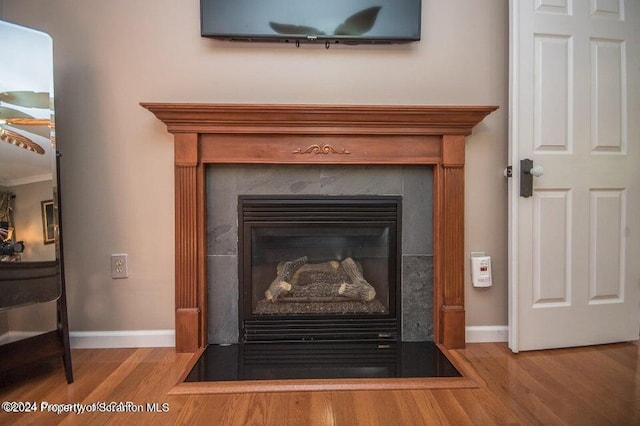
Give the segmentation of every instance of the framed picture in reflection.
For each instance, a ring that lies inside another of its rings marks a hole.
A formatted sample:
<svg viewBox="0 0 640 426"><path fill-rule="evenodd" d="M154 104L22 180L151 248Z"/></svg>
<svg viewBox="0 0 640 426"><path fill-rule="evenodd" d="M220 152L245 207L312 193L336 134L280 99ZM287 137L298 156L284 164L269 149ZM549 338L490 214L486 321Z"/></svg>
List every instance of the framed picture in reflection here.
<svg viewBox="0 0 640 426"><path fill-rule="evenodd" d="M55 239L55 232L54 209L54 205L53 200L46 200L41 202L42 217L43 229L43 240L44 244L49 244L54 243Z"/></svg>

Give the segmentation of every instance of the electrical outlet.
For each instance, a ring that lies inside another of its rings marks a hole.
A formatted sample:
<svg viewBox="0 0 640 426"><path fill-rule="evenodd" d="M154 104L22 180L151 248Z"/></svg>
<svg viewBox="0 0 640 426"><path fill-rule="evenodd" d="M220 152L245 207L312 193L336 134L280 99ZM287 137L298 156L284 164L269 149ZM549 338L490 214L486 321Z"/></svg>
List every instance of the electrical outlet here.
<svg viewBox="0 0 640 426"><path fill-rule="evenodd" d="M128 278L128 269L127 254L111 254L111 277L115 279Z"/></svg>

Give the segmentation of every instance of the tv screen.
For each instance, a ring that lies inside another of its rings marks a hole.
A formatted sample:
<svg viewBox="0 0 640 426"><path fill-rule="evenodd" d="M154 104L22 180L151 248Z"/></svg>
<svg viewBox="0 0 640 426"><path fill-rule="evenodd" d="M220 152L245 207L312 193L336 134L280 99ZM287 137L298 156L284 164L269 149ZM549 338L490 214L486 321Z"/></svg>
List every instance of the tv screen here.
<svg viewBox="0 0 640 426"><path fill-rule="evenodd" d="M420 40L421 0L201 0L201 36L225 40L264 41L324 42L335 43L400 43Z"/></svg>

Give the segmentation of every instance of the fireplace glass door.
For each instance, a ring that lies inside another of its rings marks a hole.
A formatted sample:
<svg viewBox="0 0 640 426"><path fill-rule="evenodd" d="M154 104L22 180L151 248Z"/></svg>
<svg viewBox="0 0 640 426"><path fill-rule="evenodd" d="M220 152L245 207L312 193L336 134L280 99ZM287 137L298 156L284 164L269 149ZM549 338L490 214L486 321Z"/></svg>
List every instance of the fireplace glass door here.
<svg viewBox="0 0 640 426"><path fill-rule="evenodd" d="M397 328L399 279L398 258L400 197L351 197L305 196L301 197L263 196L241 196L239 200L240 239L241 331L244 340L290 340L395 338Z"/></svg>

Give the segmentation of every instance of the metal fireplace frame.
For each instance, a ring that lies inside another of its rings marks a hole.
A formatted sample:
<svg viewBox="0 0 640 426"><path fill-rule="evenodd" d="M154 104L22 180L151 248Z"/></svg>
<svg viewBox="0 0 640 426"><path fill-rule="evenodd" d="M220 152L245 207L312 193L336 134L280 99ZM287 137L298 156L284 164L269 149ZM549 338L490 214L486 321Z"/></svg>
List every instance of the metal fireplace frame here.
<svg viewBox="0 0 640 426"><path fill-rule="evenodd" d="M239 315L240 337L241 342L327 340L342 341L374 340L391 341L398 340L401 329L401 311L402 197L398 195L336 195L238 195L238 245ZM334 226L349 229L355 227L391 226L392 232L388 247L387 313L373 314L351 313L342 314L274 315L255 315L251 313L252 307L251 259L252 255L251 232L254 228L278 227L292 229L308 227L322 228L324 226Z"/></svg>

